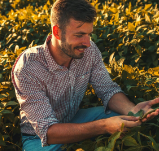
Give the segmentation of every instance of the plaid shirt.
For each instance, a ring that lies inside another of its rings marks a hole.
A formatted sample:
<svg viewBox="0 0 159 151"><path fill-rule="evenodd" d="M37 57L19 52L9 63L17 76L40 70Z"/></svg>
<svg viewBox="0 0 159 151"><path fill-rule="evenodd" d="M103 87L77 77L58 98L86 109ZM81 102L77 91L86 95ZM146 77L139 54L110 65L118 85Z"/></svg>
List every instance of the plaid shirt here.
<svg viewBox="0 0 159 151"><path fill-rule="evenodd" d="M18 57L13 67L12 72L12 81L15 88L16 96L19 102L20 106L21 128L21 132L33 135L37 134L40 138L43 146L47 146L47 131L50 126L56 123L65 123L70 121L74 116L78 110L81 102L86 90L88 83L92 84L98 97L101 98L106 109L107 104L110 99L115 93L122 92L119 86L111 80L110 76L103 63L101 54L99 50L95 44L91 40L91 46L85 50L84 58L80 59L73 59L70 65L69 69L63 66L58 65L54 60L50 53L47 45L51 38L50 34L44 44L39 46L33 47L26 50Z"/></svg>

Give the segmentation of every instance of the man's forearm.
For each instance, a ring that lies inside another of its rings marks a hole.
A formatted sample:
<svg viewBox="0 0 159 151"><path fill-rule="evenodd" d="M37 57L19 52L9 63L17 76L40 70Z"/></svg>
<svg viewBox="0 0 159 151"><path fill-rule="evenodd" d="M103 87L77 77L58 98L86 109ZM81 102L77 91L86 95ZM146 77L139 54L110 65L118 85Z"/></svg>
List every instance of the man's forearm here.
<svg viewBox="0 0 159 151"><path fill-rule="evenodd" d="M114 95L110 100L108 104L108 107L112 110L118 113L125 115L127 115L130 110L136 105L130 101L125 95L126 94L120 93L118 93Z"/></svg>
<svg viewBox="0 0 159 151"><path fill-rule="evenodd" d="M55 124L49 127L47 134L48 145L49 144L59 144L72 143L82 141L86 139L90 138L103 134L111 132L112 130L116 130L115 126L119 127L122 126L112 122L114 122L118 120L119 119L114 117L113 121L111 118L103 119L95 121L84 123L79 124L73 123L61 123ZM117 93L111 98L108 104L109 108L112 110L121 114L123 114L127 115L130 110L135 106L123 93Z"/></svg>
<svg viewBox="0 0 159 151"><path fill-rule="evenodd" d="M112 134L116 132L121 130L122 123L124 123L124 131L127 130L127 127L131 127L138 126L141 124L137 117L129 116L122 115L124 116L116 116L104 119L102 119L90 122L77 124L75 123L60 123L50 126L47 132L47 139L48 144L59 144L72 143L82 141L86 139L91 138L97 136L101 134L105 134L107 133Z"/></svg>
<svg viewBox="0 0 159 151"><path fill-rule="evenodd" d="M59 144L72 143L81 141L86 139L91 138L104 133L104 132L101 120L96 121L90 122L77 124L75 123L61 123L55 124L49 127L47 134L48 144Z"/></svg>

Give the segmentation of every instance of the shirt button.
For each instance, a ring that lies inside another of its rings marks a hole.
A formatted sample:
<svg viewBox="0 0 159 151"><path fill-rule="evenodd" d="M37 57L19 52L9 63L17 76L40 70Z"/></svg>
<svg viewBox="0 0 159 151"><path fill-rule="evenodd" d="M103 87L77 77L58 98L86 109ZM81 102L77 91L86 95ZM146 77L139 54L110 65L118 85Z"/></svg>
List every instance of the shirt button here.
<svg viewBox="0 0 159 151"><path fill-rule="evenodd" d="M106 113L106 114L110 114L111 112L111 110L107 110Z"/></svg>

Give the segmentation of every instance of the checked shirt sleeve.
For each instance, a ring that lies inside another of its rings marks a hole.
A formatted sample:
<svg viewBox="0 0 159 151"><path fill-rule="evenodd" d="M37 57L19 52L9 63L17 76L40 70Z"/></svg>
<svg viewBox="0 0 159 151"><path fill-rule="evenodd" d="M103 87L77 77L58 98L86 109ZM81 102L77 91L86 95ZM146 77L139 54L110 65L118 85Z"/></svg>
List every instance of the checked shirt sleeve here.
<svg viewBox="0 0 159 151"><path fill-rule="evenodd" d="M29 69L30 68L25 67L20 70L12 71L12 80L15 88L16 94L18 100L20 105L20 109L27 118L27 119L31 124L34 129L36 134L40 137L42 144L42 146L47 146L47 136L46 136L48 128L52 125L56 123L58 123L55 113L52 109L52 108L49 102L49 98L46 95L46 88L42 85L42 81L38 81L40 80L35 76L34 77L34 72Z"/></svg>
<svg viewBox="0 0 159 151"><path fill-rule="evenodd" d="M106 108L109 101L114 94L121 92L123 92L120 87L119 87L117 83L113 82L109 75L109 74L102 60L101 52L99 50L95 44L94 45L95 50L94 57L95 58L94 60L93 67L91 73L90 84L92 84L93 88L94 88L97 95L102 101L106 112Z"/></svg>

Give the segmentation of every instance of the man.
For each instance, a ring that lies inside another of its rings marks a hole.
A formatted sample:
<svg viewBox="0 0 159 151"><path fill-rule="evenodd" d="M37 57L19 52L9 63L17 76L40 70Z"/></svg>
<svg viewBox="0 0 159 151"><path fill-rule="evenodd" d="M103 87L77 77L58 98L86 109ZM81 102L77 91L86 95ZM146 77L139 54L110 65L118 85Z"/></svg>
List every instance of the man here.
<svg viewBox="0 0 159 151"><path fill-rule="evenodd" d="M103 63L101 54L96 45L90 40L90 36L93 31L93 22L96 15L95 9L85 0L57 0L54 4L51 11L51 15L52 35L48 36L44 45L39 46L28 49L21 54L16 61L12 71L12 79L20 106L21 126L23 150L27 151L34 150L44 151L54 150L52 151L60 150L60 146L65 143L72 143L77 142L106 133L111 134L120 130L122 122L125 125L124 132L129 128L140 125L141 123L138 117L126 116L130 110L135 113L142 109L146 112L148 112L153 104L159 103L159 99L157 99L141 103L135 106L124 94L118 85L111 80L107 71ZM102 99L104 107L98 107L86 109L79 109L79 105L81 102L87 87L88 83L92 84L98 97ZM143 122L159 114L159 110L156 111L148 115L143 121ZM108 115L108 107L111 111Z"/></svg>

